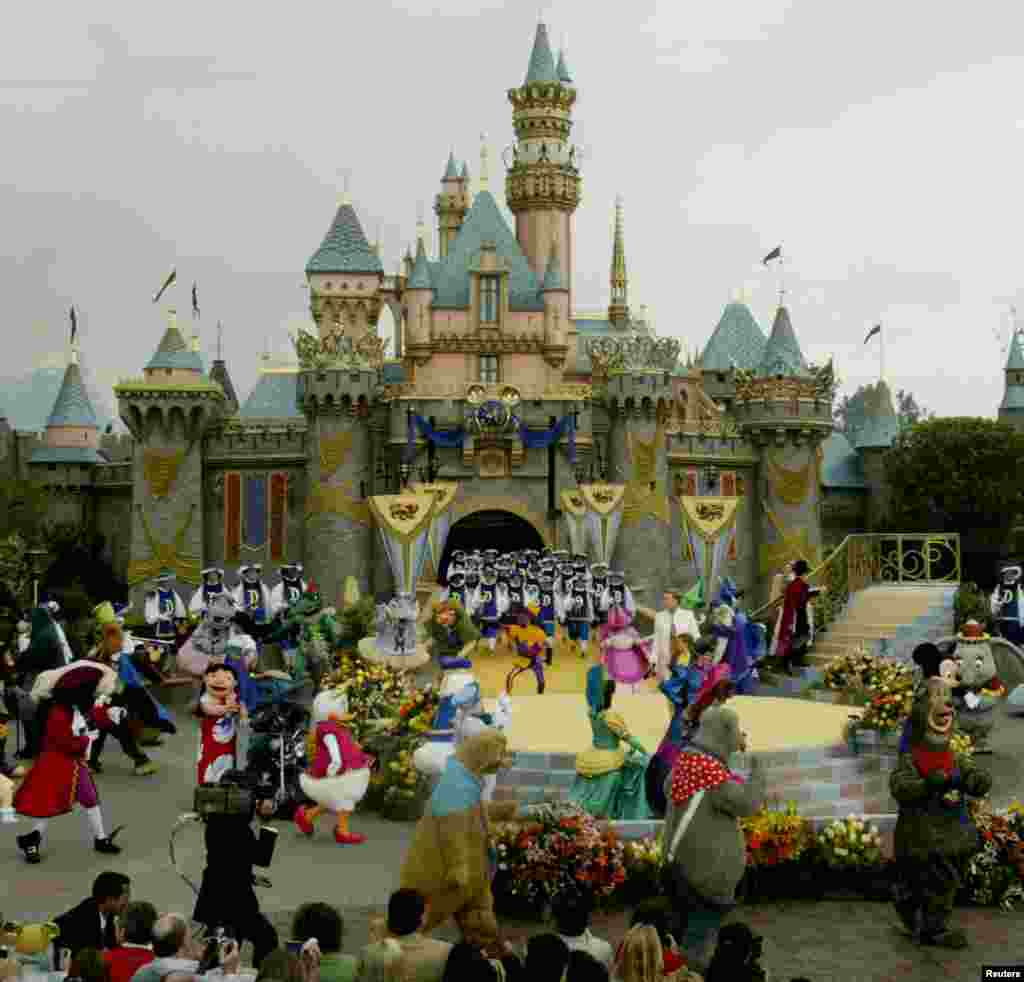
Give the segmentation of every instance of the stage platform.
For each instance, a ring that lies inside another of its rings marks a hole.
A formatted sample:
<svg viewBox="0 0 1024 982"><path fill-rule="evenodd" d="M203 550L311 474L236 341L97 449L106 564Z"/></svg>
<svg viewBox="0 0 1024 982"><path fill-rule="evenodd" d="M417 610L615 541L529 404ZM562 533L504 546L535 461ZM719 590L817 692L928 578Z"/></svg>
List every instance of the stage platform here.
<svg viewBox="0 0 1024 982"><path fill-rule="evenodd" d="M739 696L728 703L739 713L743 730L748 733L749 751L759 756L765 766L770 806L781 807L792 801L803 816L822 820L851 814L892 815L897 810L888 790L888 775L894 762L890 755L867 751L853 753L842 737L843 726L854 709L788 698ZM575 754L589 747L591 736L583 692L574 694L546 693L542 696L513 693L510 744L516 755L515 766L499 775L497 796L529 803L566 797L575 779ZM670 721L667 700L656 692L618 692L613 705L649 753L654 753ZM739 773L749 773L749 757L738 754L732 764Z"/></svg>

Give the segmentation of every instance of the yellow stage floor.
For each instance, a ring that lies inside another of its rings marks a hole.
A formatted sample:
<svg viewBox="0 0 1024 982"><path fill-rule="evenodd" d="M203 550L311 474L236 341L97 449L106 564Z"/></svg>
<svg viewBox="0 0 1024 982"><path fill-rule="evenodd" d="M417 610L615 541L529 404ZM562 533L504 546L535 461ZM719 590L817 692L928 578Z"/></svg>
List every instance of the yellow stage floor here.
<svg viewBox="0 0 1024 982"><path fill-rule="evenodd" d="M737 696L728 705L739 713L743 729L748 733L750 752L775 752L832 745L841 742L843 729L852 710L847 707L788 698ZM584 694L547 693L538 697L533 689L512 695L512 721L509 737L512 750L546 753L582 751L591 745L591 736ZM633 694L621 690L615 694L613 708L624 716L631 731L651 754L655 751L667 728L670 716L667 700L657 692ZM494 700L484 700L492 709Z"/></svg>
<svg viewBox="0 0 1024 982"><path fill-rule="evenodd" d="M585 690L586 673L596 660L588 655L582 657L566 645L556 648L552 666L545 666L546 694L582 694ZM518 658L507 649L500 646L493 654L480 649L471 656L473 671L480 683L484 696L495 698L504 691L508 674L515 668L525 663L523 658ZM536 695L536 680L531 670L517 676L513 690L513 695Z"/></svg>

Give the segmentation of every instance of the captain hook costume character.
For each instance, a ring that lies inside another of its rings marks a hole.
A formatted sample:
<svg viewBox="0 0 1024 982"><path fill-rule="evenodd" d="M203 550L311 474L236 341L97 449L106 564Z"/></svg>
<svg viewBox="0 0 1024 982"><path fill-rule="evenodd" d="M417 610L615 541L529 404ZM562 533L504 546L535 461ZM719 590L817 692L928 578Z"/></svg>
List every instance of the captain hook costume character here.
<svg viewBox="0 0 1024 982"><path fill-rule="evenodd" d="M96 662L80 661L70 665L40 674L31 690L43 722L41 753L15 794L14 808L19 815L37 820L30 832L16 839L28 863L41 862L40 847L50 819L68 813L76 803L84 810L96 852L113 855L122 851L114 842L120 827L108 835L105 830L98 794L87 762L91 746L100 729L109 729L123 722L126 712L122 707L107 708L118 679L112 670Z"/></svg>
<svg viewBox="0 0 1024 982"><path fill-rule="evenodd" d="M225 589L224 582L224 569L217 567L209 567L201 571L202 583L192 596L189 606L189 613L195 616L204 613L208 608L209 604L214 596L224 593Z"/></svg>
<svg viewBox="0 0 1024 982"><path fill-rule="evenodd" d="M182 599L174 588L175 573L168 568L164 568L156 579L156 589L148 592L145 599L144 614L146 622L154 631L156 637L165 640L174 640L177 635L177 624L186 619L187 614Z"/></svg>

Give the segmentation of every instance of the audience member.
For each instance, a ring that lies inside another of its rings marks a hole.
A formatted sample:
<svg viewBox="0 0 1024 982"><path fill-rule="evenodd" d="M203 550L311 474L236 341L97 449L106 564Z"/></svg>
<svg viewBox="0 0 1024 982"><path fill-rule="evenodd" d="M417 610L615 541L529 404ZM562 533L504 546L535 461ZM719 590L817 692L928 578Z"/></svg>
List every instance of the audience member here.
<svg viewBox="0 0 1024 982"><path fill-rule="evenodd" d="M441 982L514 982L508 976L503 962L488 958L478 947L461 941L453 946L445 964ZM406 975L395 975L395 982L413 982L416 976Z"/></svg>
<svg viewBox="0 0 1024 982"><path fill-rule="evenodd" d="M259 972L256 978L256 982L308 982L306 975L299 957L282 949L277 949L266 955L260 965Z"/></svg>
<svg viewBox="0 0 1024 982"><path fill-rule="evenodd" d="M639 924L630 928L618 952L614 971L617 982L660 982L665 979L675 982L701 982L700 976L685 967L681 967L673 971L665 971L664 950L656 928L648 924Z"/></svg>
<svg viewBox="0 0 1024 982"><path fill-rule="evenodd" d="M759 962L763 952L763 939L755 933L745 923L735 922L726 925L719 930L716 947L705 976L706 982L764 982L766 974Z"/></svg>
<svg viewBox="0 0 1024 982"><path fill-rule="evenodd" d="M319 974L321 982L353 982L357 977L357 960L354 956L341 953L344 925L342 917L336 909L325 903L311 903L301 906L296 912L292 926L292 940L304 942L315 938L320 951Z"/></svg>
<svg viewBox="0 0 1024 982"><path fill-rule="evenodd" d="M528 942L525 963L525 975L533 982L561 982L569 960L569 948L565 941L556 934L547 933L532 936Z"/></svg>
<svg viewBox="0 0 1024 982"><path fill-rule="evenodd" d="M112 949L117 946L117 919L130 900L130 877L114 872L103 872L97 876L93 883L91 896L55 919L60 932L54 951L64 948L69 950L73 959L82 948L92 948L97 950Z"/></svg>
<svg viewBox="0 0 1024 982"><path fill-rule="evenodd" d="M80 949L71 962L68 971L68 979L77 982L110 982L110 976L109 967L105 961L103 955L98 949L89 947Z"/></svg>
<svg viewBox="0 0 1024 982"><path fill-rule="evenodd" d="M592 900L587 896L574 891L560 894L552 905L552 913L555 926L558 935L571 951L585 951L610 970L613 963L614 953L610 943L593 935L589 927L592 910Z"/></svg>
<svg viewBox="0 0 1024 982"><path fill-rule="evenodd" d="M565 976L565 982L608 982L610 968L583 949L570 950L567 969Z"/></svg>
<svg viewBox="0 0 1024 982"><path fill-rule="evenodd" d="M687 957L680 951L676 938L686 932L687 914L685 909L674 910L669 898L655 898L638 905L631 918L631 927L642 925L649 925L657 930L663 953L663 969L664 977L669 978L675 973L687 966Z"/></svg>
<svg viewBox="0 0 1024 982"><path fill-rule="evenodd" d="M154 960L135 971L131 982L179 982L179 976L197 976L204 947L193 939L189 923L182 914L170 913L159 916L152 929ZM219 969L226 975L237 975L240 963L240 951L237 941L227 941L219 961Z"/></svg>
<svg viewBox="0 0 1024 982"><path fill-rule="evenodd" d="M441 982L452 944L424 936L420 931L425 920L427 907L424 898L415 890L401 889L393 893L389 901L387 916L387 936L366 946L359 957L357 976L360 982L387 982L396 977L407 979L411 982Z"/></svg>
<svg viewBox="0 0 1024 982"><path fill-rule="evenodd" d="M104 952L103 956L110 969L110 982L129 982L138 969L154 960L154 954L152 948L152 931L158 915L153 905L147 902L140 901L127 904L120 918L117 947Z"/></svg>

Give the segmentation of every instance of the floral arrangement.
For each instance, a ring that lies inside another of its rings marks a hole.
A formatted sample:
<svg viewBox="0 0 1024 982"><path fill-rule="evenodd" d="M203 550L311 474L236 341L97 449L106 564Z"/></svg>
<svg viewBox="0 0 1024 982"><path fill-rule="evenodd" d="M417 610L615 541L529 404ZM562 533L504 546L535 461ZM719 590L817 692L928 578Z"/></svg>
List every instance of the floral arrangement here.
<svg viewBox="0 0 1024 982"><path fill-rule="evenodd" d="M359 742L385 729L394 729L400 706L413 697L414 693L410 683L403 674L386 666L367 663L357 656L347 653L341 656L338 668L325 679L323 687L328 688L338 685L346 685L350 713L354 716L350 726L354 736Z"/></svg>
<svg viewBox="0 0 1024 982"><path fill-rule="evenodd" d="M741 825L746 840L747 866L772 866L799 859L813 843L814 837L809 821L797 814L795 802L790 802L784 810L770 810L766 808L751 817L742 820Z"/></svg>
<svg viewBox="0 0 1024 982"><path fill-rule="evenodd" d="M883 659L870 653L865 645L861 644L841 655L836 656L829 661L823 673L822 683L826 688L834 690L869 689L874 685L882 669L890 664Z"/></svg>
<svg viewBox="0 0 1024 982"><path fill-rule="evenodd" d="M437 686L431 684L410 694L398 708L398 725L403 734L416 739L418 744L430 730L441 699L440 692Z"/></svg>
<svg viewBox="0 0 1024 982"><path fill-rule="evenodd" d="M607 899L626 882L625 848L610 829L602 828L596 819L571 803L559 802L534 806L529 823L496 825L492 833L492 843L497 853L499 890L535 909L541 909L555 897L567 890L584 890L597 899Z"/></svg>
<svg viewBox="0 0 1024 982"><path fill-rule="evenodd" d="M879 866L882 861L880 834L876 826L866 824L863 819L851 814L844 820L836 820L819 832L816 841L818 851L826 865L832 868L861 868Z"/></svg>
<svg viewBox="0 0 1024 982"><path fill-rule="evenodd" d="M951 736L950 749L958 756L962 756L968 759L973 758L975 751L975 745L972 737L962 731L955 729Z"/></svg>
<svg viewBox="0 0 1024 982"><path fill-rule="evenodd" d="M899 729L912 710L914 691L914 677L912 671L906 666L896 663L886 663L879 670L869 690L869 700L860 719L858 727L864 729L871 729L883 732L890 732Z"/></svg>
<svg viewBox="0 0 1024 982"><path fill-rule="evenodd" d="M1015 800L1006 810L993 811L987 799L969 801L967 807L982 840L982 849L972 857L968 864L965 879L965 892L970 901L979 905L998 906L1005 910L1011 910L1024 901L1024 805Z"/></svg>
<svg viewBox="0 0 1024 982"><path fill-rule="evenodd" d="M412 762L413 750L407 747L398 751L390 761L380 770L374 773L371 778L371 788L384 799L381 803L385 806L410 803L417 799L425 798L431 789L431 781L417 770Z"/></svg>

